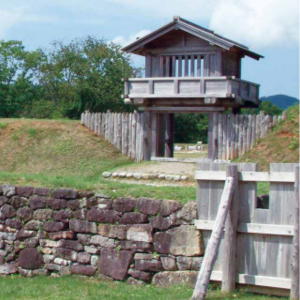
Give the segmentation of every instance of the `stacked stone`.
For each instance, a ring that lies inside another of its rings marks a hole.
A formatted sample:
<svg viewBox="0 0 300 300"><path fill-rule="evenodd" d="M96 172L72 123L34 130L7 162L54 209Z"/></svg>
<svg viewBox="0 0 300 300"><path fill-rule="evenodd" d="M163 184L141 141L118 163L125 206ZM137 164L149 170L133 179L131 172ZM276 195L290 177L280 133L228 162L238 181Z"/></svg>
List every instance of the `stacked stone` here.
<svg viewBox="0 0 300 300"><path fill-rule="evenodd" d="M64 189L51 190L44 188L0 186L0 275L19 273L28 277L37 274L50 274L54 276L69 274L77 274L89 276L99 275L108 277L118 280L127 280L131 283L153 282L159 284L167 284L177 282L193 281L201 263L201 257L203 250L200 233L192 224L196 216L196 209L194 201L183 206L175 201L163 200L123 198L112 199L103 195Z"/></svg>

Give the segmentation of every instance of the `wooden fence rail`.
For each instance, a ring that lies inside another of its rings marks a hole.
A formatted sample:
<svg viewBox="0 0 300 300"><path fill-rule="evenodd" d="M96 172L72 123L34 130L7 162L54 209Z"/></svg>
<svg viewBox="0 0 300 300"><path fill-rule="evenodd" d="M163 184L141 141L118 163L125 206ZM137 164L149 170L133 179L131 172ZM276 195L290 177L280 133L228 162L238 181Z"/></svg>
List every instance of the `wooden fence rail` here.
<svg viewBox="0 0 300 300"><path fill-rule="evenodd" d="M234 204L230 209L236 209L237 216L233 213L228 215L224 236L221 241L217 259L211 275L211 280L222 281L222 291L232 291L235 283L244 284L257 291L281 295L290 293L291 299L300 299L299 288L300 281L299 266L300 261L299 248L299 164L285 163L270 163L270 172L257 172L255 163L241 163L236 165L238 169L238 176L235 199L238 204ZM222 205L222 196L228 163L201 162L195 176L198 184L197 196L199 219L195 221L196 227L201 230L206 248L208 248L210 236L217 223L218 210ZM267 204L262 206L257 193L257 183L268 180L270 187ZM233 225L230 230L228 226L231 221ZM231 247L236 247L237 251L233 251ZM229 237L234 234L234 239Z"/></svg>
<svg viewBox="0 0 300 300"><path fill-rule="evenodd" d="M143 129L145 116L146 118L148 113L133 112L135 113L114 113L110 112L102 113L96 113L84 112L81 116L81 123L98 135L102 136L125 155L137 161L149 160L149 155L144 141L145 137L145 130Z"/></svg>
<svg viewBox="0 0 300 300"><path fill-rule="evenodd" d="M251 149L257 140L266 136L267 132L281 120L285 118L285 112L280 116L273 116L262 113L255 115L233 114L211 113L209 116L208 136L209 146L208 144L209 154L209 158L214 159L230 160L238 157Z"/></svg>

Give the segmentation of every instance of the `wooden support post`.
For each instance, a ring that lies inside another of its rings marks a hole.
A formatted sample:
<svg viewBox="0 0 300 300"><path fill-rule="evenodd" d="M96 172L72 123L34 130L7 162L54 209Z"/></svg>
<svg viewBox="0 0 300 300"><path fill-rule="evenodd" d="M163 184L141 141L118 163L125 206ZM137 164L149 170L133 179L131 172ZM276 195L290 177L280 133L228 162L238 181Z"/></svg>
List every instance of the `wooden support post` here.
<svg viewBox="0 0 300 300"><path fill-rule="evenodd" d="M157 157L157 118L158 114L153 112L151 112L151 156L156 157Z"/></svg>
<svg viewBox="0 0 300 300"><path fill-rule="evenodd" d="M197 280L192 297L192 300L201 300L205 299L211 274L213 269L214 264L217 258L219 247L221 240L222 235L224 228L227 215L231 202L232 195L235 188L234 184L235 182L234 177L226 177L224 189L222 193L220 202L217 214L212 232L206 248L205 253L201 267L197 277Z"/></svg>
<svg viewBox="0 0 300 300"><path fill-rule="evenodd" d="M237 232L239 209L238 186L238 170L236 165L229 165L227 169L227 177L233 177L233 184L235 188L233 194L232 198L231 203L227 217L225 228L224 241L224 252L222 255L222 292L231 292L235 289L235 285L237 265Z"/></svg>
<svg viewBox="0 0 300 300"><path fill-rule="evenodd" d="M155 156L162 157L164 156L164 149L165 131L165 115L167 114L162 114L158 113L157 116L157 131L156 135L157 139L156 145L157 149L157 155Z"/></svg>
<svg viewBox="0 0 300 300"><path fill-rule="evenodd" d="M300 212L299 205L300 207L299 182L299 166L296 166L295 171L295 183L294 187L295 203L295 225L293 243L292 259L291 266L291 288L290 299L292 300L296 300L300 299L300 261L299 240L300 236L299 233L300 227L299 229Z"/></svg>
<svg viewBox="0 0 300 300"><path fill-rule="evenodd" d="M165 157L173 157L173 132L174 114L166 114L165 121Z"/></svg>

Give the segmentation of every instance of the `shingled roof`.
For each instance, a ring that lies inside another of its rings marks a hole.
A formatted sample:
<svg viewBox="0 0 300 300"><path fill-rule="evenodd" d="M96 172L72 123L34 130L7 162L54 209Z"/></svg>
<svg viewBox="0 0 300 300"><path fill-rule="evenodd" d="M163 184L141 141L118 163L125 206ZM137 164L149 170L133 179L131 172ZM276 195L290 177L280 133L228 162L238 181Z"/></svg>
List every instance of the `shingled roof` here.
<svg viewBox="0 0 300 300"><path fill-rule="evenodd" d="M210 43L226 50L231 50L235 48L243 54L258 60L258 59L263 58L263 56L252 51L250 51L248 47L217 34L210 30L179 17L174 17L173 21L162 27L139 39L123 48L122 50L128 52L137 54L141 54L140 50L144 48L145 45L154 40L162 36L171 31L176 30L181 30Z"/></svg>

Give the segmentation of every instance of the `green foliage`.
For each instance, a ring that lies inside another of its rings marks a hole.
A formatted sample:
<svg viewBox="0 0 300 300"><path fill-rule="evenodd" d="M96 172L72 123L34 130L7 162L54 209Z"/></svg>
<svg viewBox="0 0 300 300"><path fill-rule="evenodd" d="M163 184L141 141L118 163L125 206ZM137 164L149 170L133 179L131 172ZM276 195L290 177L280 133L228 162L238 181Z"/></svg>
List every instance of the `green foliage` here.
<svg viewBox="0 0 300 300"><path fill-rule="evenodd" d="M194 143L200 141L207 144L207 142L208 119L207 115L201 114L179 114L175 116L175 143Z"/></svg>
<svg viewBox="0 0 300 300"><path fill-rule="evenodd" d="M265 114L274 115L280 115L283 111L282 109L277 106L273 104L269 101L262 101L259 106L258 108L249 108L243 109L240 111L244 114L257 114L261 112L261 111L265 113Z"/></svg>
<svg viewBox="0 0 300 300"><path fill-rule="evenodd" d="M133 107L124 104L122 99L123 85L122 78L130 77L134 71L129 62L129 56L124 54L117 45L94 38L88 37L82 40L75 40L67 44L59 42L54 42L50 50L46 51L39 50L33 51L26 51L20 41L0 41L0 116L7 117L62 118L60 117L78 118L84 110L102 112L107 110L118 111L130 111Z"/></svg>

